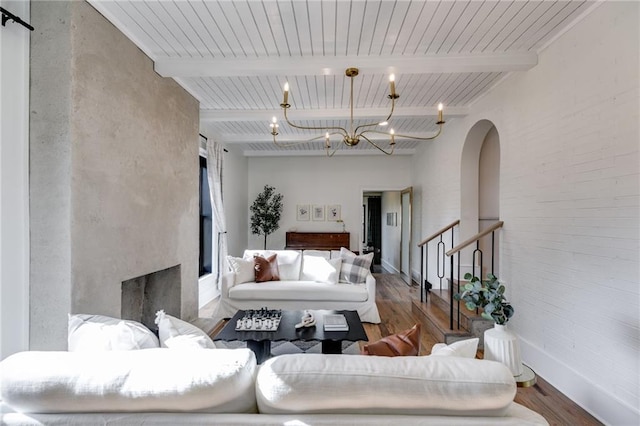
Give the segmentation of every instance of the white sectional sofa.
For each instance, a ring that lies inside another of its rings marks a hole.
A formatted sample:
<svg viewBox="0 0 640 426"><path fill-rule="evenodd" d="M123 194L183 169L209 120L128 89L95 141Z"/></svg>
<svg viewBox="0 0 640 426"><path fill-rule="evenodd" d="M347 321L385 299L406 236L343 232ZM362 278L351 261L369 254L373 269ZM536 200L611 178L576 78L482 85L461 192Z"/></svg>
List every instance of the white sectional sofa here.
<svg viewBox="0 0 640 426"><path fill-rule="evenodd" d="M222 278L220 302L213 316L216 319L230 318L239 310L267 308L272 309L295 310L314 309L357 310L362 322L379 323L380 318L375 301L376 289L376 280L369 271L363 284L343 282L326 271L335 260L340 259L340 251L292 250L245 250L242 260L250 262L256 254L266 257L276 254L281 281L256 282L241 270L244 266L236 265L235 271L224 274ZM242 263L239 259L236 263Z"/></svg>
<svg viewBox="0 0 640 426"><path fill-rule="evenodd" d="M252 352L247 349L207 349L193 350L156 348L127 351L89 352L25 352L12 355L0 363L0 424L11 426L22 425L167 425L202 424L229 425L485 425L547 425L542 416L514 402L516 384L508 368L497 362L463 358L430 356L393 358L359 355L298 354L277 356L258 366Z"/></svg>

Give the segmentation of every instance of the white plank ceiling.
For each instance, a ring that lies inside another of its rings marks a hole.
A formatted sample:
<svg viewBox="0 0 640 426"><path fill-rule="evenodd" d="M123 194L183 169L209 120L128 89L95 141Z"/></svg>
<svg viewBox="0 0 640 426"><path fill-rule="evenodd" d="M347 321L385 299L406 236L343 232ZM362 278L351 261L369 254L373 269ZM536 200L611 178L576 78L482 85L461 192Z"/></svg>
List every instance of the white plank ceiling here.
<svg viewBox="0 0 640 426"><path fill-rule="evenodd" d="M437 131L437 103L445 104L445 120L450 123L465 114L469 105L489 90L509 73L527 70L537 65L537 52L596 5L596 1L491 1L435 0L423 1L261 0L226 1L194 0L88 0L91 4L144 51L155 63L155 69L160 75L174 79L200 101L202 129L215 140L239 146L246 155L324 155L323 142L302 143L290 148L278 148L273 144L268 123L274 115L280 122L278 141L299 142L324 134L292 128L282 121L282 87L286 81L290 83L289 116L294 122L308 126L349 126L349 78L344 75L346 67L358 67L361 73L354 81L354 114L358 124L381 121L390 109L388 75L395 72L397 91L400 95L390 125L398 133L428 137ZM342 146L337 154L371 154L380 152L364 141L354 148ZM397 154L412 154L420 141L397 138ZM379 143L386 147L388 139L381 136Z"/></svg>

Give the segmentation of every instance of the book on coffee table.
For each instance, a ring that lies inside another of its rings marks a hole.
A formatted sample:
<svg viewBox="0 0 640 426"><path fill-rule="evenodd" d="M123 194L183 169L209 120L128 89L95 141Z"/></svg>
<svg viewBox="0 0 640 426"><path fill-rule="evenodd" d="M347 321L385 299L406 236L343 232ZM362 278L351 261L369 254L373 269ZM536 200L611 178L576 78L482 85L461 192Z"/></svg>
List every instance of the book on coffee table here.
<svg viewBox="0 0 640 426"><path fill-rule="evenodd" d="M324 331L348 331L349 327L346 319L343 314L328 314L324 316L323 320L324 324Z"/></svg>

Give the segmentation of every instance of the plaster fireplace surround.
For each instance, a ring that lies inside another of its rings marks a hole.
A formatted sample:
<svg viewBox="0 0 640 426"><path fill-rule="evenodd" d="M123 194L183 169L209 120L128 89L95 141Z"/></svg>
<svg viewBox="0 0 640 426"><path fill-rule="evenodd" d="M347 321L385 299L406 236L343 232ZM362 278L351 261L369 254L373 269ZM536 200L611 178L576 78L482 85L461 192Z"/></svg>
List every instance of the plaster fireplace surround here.
<svg viewBox="0 0 640 426"><path fill-rule="evenodd" d="M121 319L139 321L152 331L157 331L157 326L154 322L157 310L164 310L166 314L179 318L181 307L181 266L177 265L172 267L127 280L122 282L121 305Z"/></svg>
<svg viewBox="0 0 640 426"><path fill-rule="evenodd" d="M112 24L86 2L38 2L31 2L31 24L39 29L31 35L30 132L30 253L29 348L33 350L67 350L68 314L90 314L139 319L146 325L156 328L150 317L158 308L187 322L198 318L198 208L199 102L172 79L155 74L153 61ZM140 304L145 294L161 301Z"/></svg>

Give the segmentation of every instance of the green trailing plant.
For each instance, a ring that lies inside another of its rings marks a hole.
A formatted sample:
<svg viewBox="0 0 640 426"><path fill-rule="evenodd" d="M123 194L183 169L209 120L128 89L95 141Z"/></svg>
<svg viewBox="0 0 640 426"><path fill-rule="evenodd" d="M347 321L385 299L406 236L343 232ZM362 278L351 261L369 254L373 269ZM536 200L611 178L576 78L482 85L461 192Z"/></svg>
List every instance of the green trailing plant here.
<svg viewBox="0 0 640 426"><path fill-rule="evenodd" d="M500 284L496 276L491 273L487 274L487 279L483 281L469 273L465 273L464 279L470 281L463 286L463 291L454 295L454 299L464 301L466 307L470 310L483 309L482 317L486 319L491 320L498 324L503 325L507 323L514 313L514 309L504 296L505 289L504 285Z"/></svg>
<svg viewBox="0 0 640 426"><path fill-rule="evenodd" d="M282 200L284 195L275 192L275 188L269 185L265 185L263 191L259 194L250 207L251 217L251 232L255 235L264 235L264 249L266 249L267 241L267 236L275 231L279 228L279 223L283 208Z"/></svg>

